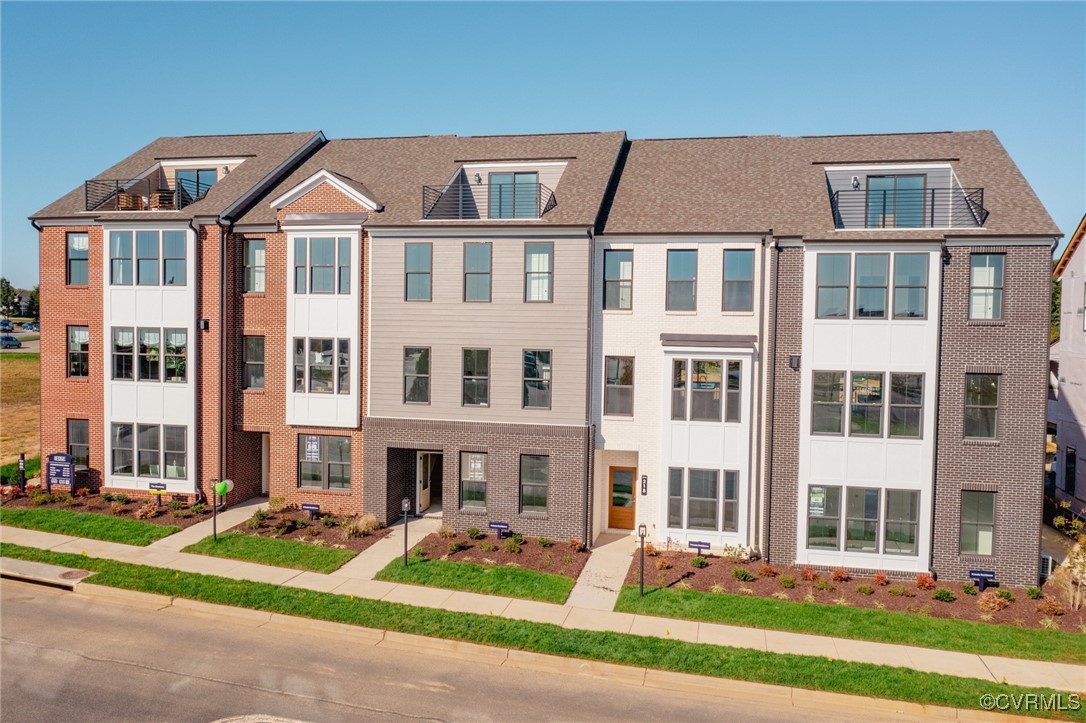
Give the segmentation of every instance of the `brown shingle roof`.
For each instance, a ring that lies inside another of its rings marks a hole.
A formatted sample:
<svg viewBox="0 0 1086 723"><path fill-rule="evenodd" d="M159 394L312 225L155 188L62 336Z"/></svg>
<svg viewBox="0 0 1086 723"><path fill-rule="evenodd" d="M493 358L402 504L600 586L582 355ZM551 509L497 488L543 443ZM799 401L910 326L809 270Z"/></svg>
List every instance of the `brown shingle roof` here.
<svg viewBox="0 0 1086 723"><path fill-rule="evenodd" d="M598 133L506 136L430 136L403 138L348 139L330 141L280 184L273 193L280 195L322 169L344 176L371 190L386 209L370 217L368 226L397 226L422 224L422 186L447 184L465 159L506 160L570 159L555 193L558 205L533 224L590 226L595 224L603 198L625 136L623 131ZM275 215L268 203L275 197L270 192L238 221L244 224L274 223ZM473 225L480 221L442 221L441 225Z"/></svg>
<svg viewBox="0 0 1086 723"><path fill-rule="evenodd" d="M902 162L949 161L964 188L984 187L985 205L991 212L983 230L954 231L952 235L1059 235L1060 231L991 130L962 132L852 136L802 137L758 136L751 137L641 140L633 141L606 225L606 233L711 233L762 232L818 238L881 239L892 238L942 238L941 231L835 231L827 190L824 165L897 161Z"/></svg>
<svg viewBox="0 0 1086 723"><path fill-rule="evenodd" d="M317 136L319 131L293 133L207 136L165 137L154 141L97 176L96 179L119 180L134 179L162 160L196 158L224 158L245 157L245 161L227 175L221 177L202 199L179 211L153 211L155 220L186 220L196 216L212 216L220 214L249 192L282 163ZM84 185L80 186L34 214L31 218L107 217L114 220L149 220L149 212L117 213L85 212Z"/></svg>

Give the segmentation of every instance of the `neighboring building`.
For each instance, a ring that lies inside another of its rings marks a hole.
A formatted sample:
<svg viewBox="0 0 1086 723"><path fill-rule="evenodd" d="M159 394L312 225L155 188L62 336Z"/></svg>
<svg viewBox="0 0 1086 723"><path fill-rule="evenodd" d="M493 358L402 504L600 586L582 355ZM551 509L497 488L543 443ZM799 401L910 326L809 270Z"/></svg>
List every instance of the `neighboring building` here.
<svg viewBox="0 0 1086 723"><path fill-rule="evenodd" d="M237 500L264 493L338 512L369 512L391 524L406 497L413 514L437 514L457 529L499 520L526 534L594 541L601 532L645 526L656 543L747 547L775 562L963 578L969 568L994 569L1005 582L1033 584L1037 576L1045 411L1035 391L1045 385L1050 248L1060 233L991 132L804 138L758 137L630 141L618 133L326 140L319 134L162 139L33 217L42 228L42 292L48 315L43 343L43 450L72 450L97 485L140 491L159 479L177 493L199 494L214 478L232 477Z"/></svg>
<svg viewBox="0 0 1086 723"><path fill-rule="evenodd" d="M1081 514L1086 505L1086 470L1081 469L1079 461L1086 452L1086 313L1086 250L1081 249L1086 231L1085 215L1053 270L1053 279L1061 282L1061 301L1059 337L1049 348L1052 372L1056 379L1048 404L1049 433L1056 445L1051 465L1049 496L1056 500L1069 502L1074 512Z"/></svg>

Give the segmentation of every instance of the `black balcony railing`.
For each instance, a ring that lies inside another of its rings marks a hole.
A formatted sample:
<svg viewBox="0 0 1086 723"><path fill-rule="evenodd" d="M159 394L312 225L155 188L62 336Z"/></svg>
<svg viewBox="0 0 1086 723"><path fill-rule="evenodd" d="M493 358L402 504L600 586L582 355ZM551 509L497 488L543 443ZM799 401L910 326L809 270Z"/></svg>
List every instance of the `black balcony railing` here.
<svg viewBox="0 0 1086 723"><path fill-rule="evenodd" d="M85 180L85 210L90 211L111 211L180 210L204 197L212 185L188 179L167 179L162 173L143 178L124 180Z"/></svg>
<svg viewBox="0 0 1086 723"><path fill-rule="evenodd" d="M422 197L422 218L429 220L529 219L538 219L558 204L553 191L543 184L536 183L496 184L471 184L465 181L457 181L443 186L423 186Z"/></svg>
<svg viewBox="0 0 1086 723"><path fill-rule="evenodd" d="M876 228L966 228L983 226L989 213L984 207L984 188L968 189L955 187L949 188L906 189L867 189L834 191L830 198L835 225L839 229Z"/></svg>

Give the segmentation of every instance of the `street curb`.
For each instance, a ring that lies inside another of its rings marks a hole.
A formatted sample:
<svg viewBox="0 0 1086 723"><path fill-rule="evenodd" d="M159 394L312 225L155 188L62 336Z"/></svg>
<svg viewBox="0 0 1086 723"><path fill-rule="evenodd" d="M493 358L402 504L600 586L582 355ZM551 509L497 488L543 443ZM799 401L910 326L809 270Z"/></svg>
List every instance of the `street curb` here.
<svg viewBox="0 0 1086 723"><path fill-rule="evenodd" d="M428 637L394 631L385 631L383 641L378 644L379 647L411 652L424 652L429 655L435 655L467 661L499 666L503 664L511 651L504 649L467 642Z"/></svg>
<svg viewBox="0 0 1086 723"><path fill-rule="evenodd" d="M172 600L172 607L188 612L218 617L230 617L237 621L253 624L253 627L259 627L271 621L272 613L263 611L225 605L219 605L175 596Z"/></svg>
<svg viewBox="0 0 1086 723"><path fill-rule="evenodd" d="M376 646L386 637L384 631L371 628L349 625L328 621L272 613L270 621L260 626L262 629L277 630L290 633L321 634L331 636L341 640L348 637L353 642Z"/></svg>
<svg viewBox="0 0 1086 723"><path fill-rule="evenodd" d="M170 607L174 599L168 596L105 586L88 582L82 582L75 587L74 592L83 596L108 599L121 604L137 607L157 610Z"/></svg>

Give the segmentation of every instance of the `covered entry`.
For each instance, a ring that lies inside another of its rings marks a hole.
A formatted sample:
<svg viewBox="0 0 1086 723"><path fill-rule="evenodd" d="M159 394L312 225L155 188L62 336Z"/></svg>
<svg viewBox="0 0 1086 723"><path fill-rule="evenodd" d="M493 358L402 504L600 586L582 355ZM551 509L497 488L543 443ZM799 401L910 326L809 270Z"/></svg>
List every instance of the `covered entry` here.
<svg viewBox="0 0 1086 723"><path fill-rule="evenodd" d="M442 497L442 454L437 452L427 452L421 451L416 453L416 461L415 470L416 474L415 485L416 514L420 516L428 512L433 513L440 513Z"/></svg>
<svg viewBox="0 0 1086 723"><path fill-rule="evenodd" d="M609 483L608 487L609 501L608 528L633 530L635 521L635 488L636 468L626 467L611 466L608 471Z"/></svg>

